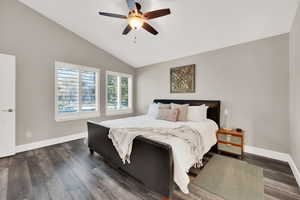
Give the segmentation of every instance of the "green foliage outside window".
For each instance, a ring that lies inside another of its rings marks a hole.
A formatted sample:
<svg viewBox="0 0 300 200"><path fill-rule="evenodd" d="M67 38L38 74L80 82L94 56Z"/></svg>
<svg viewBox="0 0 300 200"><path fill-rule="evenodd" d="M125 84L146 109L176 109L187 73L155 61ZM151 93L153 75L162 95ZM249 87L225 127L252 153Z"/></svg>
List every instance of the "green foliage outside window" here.
<svg viewBox="0 0 300 200"><path fill-rule="evenodd" d="M118 81L117 76L108 75L107 88L107 95L108 108L111 109L117 109L118 101Z"/></svg>
<svg viewBox="0 0 300 200"><path fill-rule="evenodd" d="M127 108L129 105L128 99L129 101L128 92L128 78L126 78L122 77L121 80L121 108Z"/></svg>
<svg viewBox="0 0 300 200"><path fill-rule="evenodd" d="M108 109L112 110L128 108L129 106L129 78L127 77L119 77L115 75L108 75L107 78L107 97ZM120 96L121 94L120 98L118 95L119 88L120 90ZM120 83L117 82L120 81ZM117 87L121 86L120 87L120 88Z"/></svg>

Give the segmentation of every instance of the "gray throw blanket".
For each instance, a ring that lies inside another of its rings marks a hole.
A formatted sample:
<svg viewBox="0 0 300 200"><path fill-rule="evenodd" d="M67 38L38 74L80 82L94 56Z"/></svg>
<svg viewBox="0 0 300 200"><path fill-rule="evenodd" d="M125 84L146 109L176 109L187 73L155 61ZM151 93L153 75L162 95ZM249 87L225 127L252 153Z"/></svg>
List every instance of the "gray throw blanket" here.
<svg viewBox="0 0 300 200"><path fill-rule="evenodd" d="M181 139L189 145L193 154L196 159L197 163L201 163L202 158L204 153L204 148L202 136L198 131L188 126L182 126L175 128L111 128L108 136L112 141L112 142L123 162L125 165L126 161L130 164L130 157L132 150L133 140L138 136L142 136L151 139L151 136L155 136L157 135L165 137L176 137Z"/></svg>

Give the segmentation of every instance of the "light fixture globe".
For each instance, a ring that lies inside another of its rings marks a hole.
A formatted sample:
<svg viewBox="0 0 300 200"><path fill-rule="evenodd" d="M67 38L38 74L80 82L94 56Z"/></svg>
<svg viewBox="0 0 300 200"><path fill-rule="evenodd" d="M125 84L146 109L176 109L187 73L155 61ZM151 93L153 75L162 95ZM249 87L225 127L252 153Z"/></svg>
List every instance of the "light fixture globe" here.
<svg viewBox="0 0 300 200"><path fill-rule="evenodd" d="M143 26L144 22L144 19L140 16L136 15L132 15L128 17L128 22L131 28L134 29L138 30L139 29Z"/></svg>

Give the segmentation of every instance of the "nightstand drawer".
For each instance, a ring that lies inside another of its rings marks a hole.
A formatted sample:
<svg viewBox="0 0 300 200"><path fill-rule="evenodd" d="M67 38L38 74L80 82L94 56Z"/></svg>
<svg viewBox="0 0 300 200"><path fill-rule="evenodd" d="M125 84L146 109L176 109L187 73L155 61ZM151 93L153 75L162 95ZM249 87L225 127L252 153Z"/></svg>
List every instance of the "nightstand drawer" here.
<svg viewBox="0 0 300 200"><path fill-rule="evenodd" d="M242 155L242 147L240 147L229 144L218 143L218 150L231 153L239 155Z"/></svg>
<svg viewBox="0 0 300 200"><path fill-rule="evenodd" d="M218 139L219 141L228 142L235 144L241 145L242 143L242 137L235 136L227 134L218 134Z"/></svg>

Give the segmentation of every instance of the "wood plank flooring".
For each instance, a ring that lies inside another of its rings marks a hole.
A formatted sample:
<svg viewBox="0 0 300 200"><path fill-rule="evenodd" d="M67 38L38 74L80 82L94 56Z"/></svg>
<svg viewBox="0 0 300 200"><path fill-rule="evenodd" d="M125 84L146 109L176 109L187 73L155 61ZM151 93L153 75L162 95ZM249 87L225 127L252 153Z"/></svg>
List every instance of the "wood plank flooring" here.
<svg viewBox="0 0 300 200"><path fill-rule="evenodd" d="M87 147L82 140L79 140L18 154L12 157L0 159L0 200L152 200L161 199L161 196L150 191L140 183L121 171L114 169L107 164L96 154L91 156ZM265 200L291 200L300 199L300 193L290 168L287 163L247 154L244 159L248 163L264 168ZM223 200L222 198L208 192L191 183L190 186L190 194L186 195L177 190L174 193L174 200L194 200L198 199L207 200Z"/></svg>

